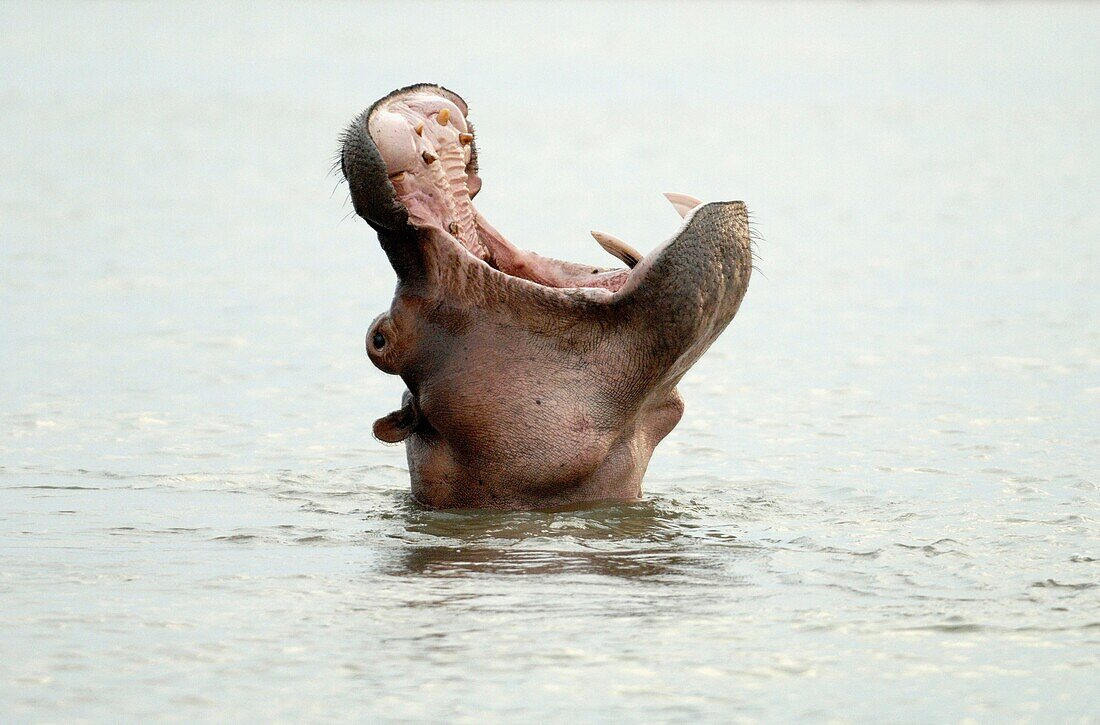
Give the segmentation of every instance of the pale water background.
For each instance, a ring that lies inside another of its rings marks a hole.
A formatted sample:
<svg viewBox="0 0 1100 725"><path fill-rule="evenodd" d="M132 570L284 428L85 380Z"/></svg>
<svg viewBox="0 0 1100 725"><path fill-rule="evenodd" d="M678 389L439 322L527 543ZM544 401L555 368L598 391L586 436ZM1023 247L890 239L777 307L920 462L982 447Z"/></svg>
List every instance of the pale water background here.
<svg viewBox="0 0 1100 725"><path fill-rule="evenodd" d="M1071 5L392 5L228 6L0 5L0 714L5 721L384 718L398 719L986 721L1097 722L1100 694L1100 7ZM391 296L394 275L330 169L340 128L381 93L415 80L438 80L466 96L479 131L485 186L478 205L513 240L547 254L607 264L586 230L605 229L648 251L678 226L660 191L748 201L762 237L760 268L737 320L682 383L687 415L652 460L643 503L564 513L433 513L409 502L403 449L373 442L369 424L398 404L402 385L368 364L362 334Z"/></svg>

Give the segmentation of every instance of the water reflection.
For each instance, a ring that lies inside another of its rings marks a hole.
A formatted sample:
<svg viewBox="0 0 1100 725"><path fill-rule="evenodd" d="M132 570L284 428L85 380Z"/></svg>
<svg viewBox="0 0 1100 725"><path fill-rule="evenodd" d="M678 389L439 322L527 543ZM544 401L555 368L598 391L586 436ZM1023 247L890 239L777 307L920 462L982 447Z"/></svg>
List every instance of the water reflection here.
<svg viewBox="0 0 1100 725"><path fill-rule="evenodd" d="M673 547L661 550L623 553L599 551L564 551L552 549L529 550L482 546L458 549L445 546L414 546L405 551L401 559L401 573L426 575L511 574L532 575L591 574L630 579L655 579L690 573L697 574L701 568L714 568L716 564L691 553L686 547Z"/></svg>
<svg viewBox="0 0 1100 725"><path fill-rule="evenodd" d="M658 499L627 503L615 503L550 511L435 511L410 504L405 516L407 531L426 536L454 539L461 543L495 539L518 541L541 537L556 539L569 537L586 542L617 540L666 541L676 536L678 522L685 516L673 505Z"/></svg>
<svg viewBox="0 0 1100 725"><path fill-rule="evenodd" d="M408 544L401 553L394 573L438 576L455 575L528 575L591 574L618 578L659 580L701 575L722 565L710 553L704 538L691 534L697 527L675 502L653 499L641 502L605 504L594 508L536 512L456 511L442 512L410 507L404 518ZM718 534L710 541L726 544L734 543L732 535ZM726 546L742 555L756 549L746 545Z"/></svg>

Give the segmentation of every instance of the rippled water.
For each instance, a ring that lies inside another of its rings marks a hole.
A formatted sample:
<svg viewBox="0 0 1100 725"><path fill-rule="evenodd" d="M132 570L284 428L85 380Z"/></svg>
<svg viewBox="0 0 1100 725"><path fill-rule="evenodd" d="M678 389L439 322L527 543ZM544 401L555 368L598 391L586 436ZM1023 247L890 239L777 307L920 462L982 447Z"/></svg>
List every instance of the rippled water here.
<svg viewBox="0 0 1100 725"><path fill-rule="evenodd" d="M1100 708L1100 425L1100 210L1100 13L1095 5L965 5L515 6L166 7L0 5L0 180L0 670L0 714L6 720L327 718L932 721L1094 721ZM430 512L409 501L403 451L371 440L369 423L398 404L401 386L368 364L361 336L392 294L392 272L329 169L339 128L380 93L421 78L441 81L467 96L481 139L485 216L518 243L570 259L607 262L586 231L602 228L648 251L677 227L660 191L747 200L762 237L760 266L738 319L681 385L688 413L651 462L644 502L554 513Z"/></svg>

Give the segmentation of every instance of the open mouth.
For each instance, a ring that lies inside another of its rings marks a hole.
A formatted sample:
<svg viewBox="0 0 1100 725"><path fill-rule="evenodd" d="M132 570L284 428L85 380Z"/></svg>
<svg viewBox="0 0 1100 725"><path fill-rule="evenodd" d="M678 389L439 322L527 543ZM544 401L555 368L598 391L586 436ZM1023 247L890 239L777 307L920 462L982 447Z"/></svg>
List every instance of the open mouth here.
<svg viewBox="0 0 1100 725"><path fill-rule="evenodd" d="M486 221L471 202L481 188L474 128L467 119L468 108L461 98L439 87L423 85L398 90L378 102L354 123L364 126L380 155L397 201L403 208L409 224L420 229L434 229L437 234L447 236L474 258L506 274L548 287L619 291L629 280L632 268L642 262L642 255L625 242L603 232L591 232L601 247L625 264L626 268L609 269L548 258L516 247ZM683 217L701 202L680 193L666 195ZM343 159L345 177L348 173L347 159ZM354 127L348 133L362 133Z"/></svg>

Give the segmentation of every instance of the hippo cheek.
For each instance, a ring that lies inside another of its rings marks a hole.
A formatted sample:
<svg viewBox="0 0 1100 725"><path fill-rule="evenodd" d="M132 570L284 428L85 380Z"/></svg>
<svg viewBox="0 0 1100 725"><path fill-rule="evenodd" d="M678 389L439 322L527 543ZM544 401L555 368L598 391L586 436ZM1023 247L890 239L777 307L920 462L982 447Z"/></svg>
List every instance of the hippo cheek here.
<svg viewBox="0 0 1100 725"><path fill-rule="evenodd" d="M393 306L371 326L366 343L371 360L383 371L401 375L408 387L400 409L376 421L374 435L386 442L405 441L415 495L434 506L532 507L590 500L636 498L653 448L675 426L684 408L674 385L734 317L748 286L752 256L747 210L742 202L703 203L683 194L666 195L684 221L673 237L646 256L609 233L592 232L598 243L625 266L611 269L554 260L516 247L488 223L471 202L481 186L473 128L463 99L440 87L424 84L397 90L360 115L344 135L341 162L357 212L373 226L399 280Z"/></svg>

